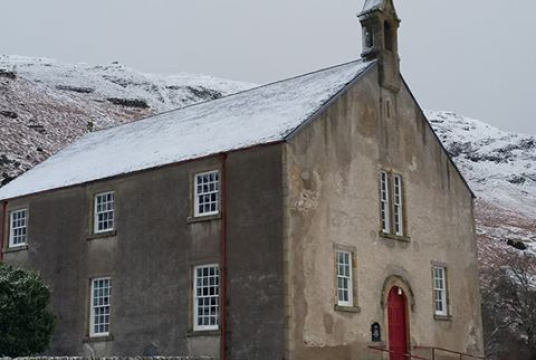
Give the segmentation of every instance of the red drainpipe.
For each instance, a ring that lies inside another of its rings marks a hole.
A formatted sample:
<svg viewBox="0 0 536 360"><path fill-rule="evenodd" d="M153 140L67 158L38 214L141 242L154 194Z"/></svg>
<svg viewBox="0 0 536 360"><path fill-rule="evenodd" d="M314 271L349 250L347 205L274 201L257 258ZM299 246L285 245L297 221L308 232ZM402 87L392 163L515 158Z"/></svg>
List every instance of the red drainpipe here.
<svg viewBox="0 0 536 360"><path fill-rule="evenodd" d="M221 218L220 235L220 315L220 329L221 333L220 342L220 360L227 360L227 239L226 235L227 231L227 168L227 154L223 153L222 158L221 177L220 182L221 186L220 195L220 214Z"/></svg>
<svg viewBox="0 0 536 360"><path fill-rule="evenodd" d="M6 218L6 213L8 202L6 201L2 201L1 204L2 204L0 208L1 208L2 215L0 221L1 221L0 226L0 262L2 262L3 261L4 249L5 226Z"/></svg>

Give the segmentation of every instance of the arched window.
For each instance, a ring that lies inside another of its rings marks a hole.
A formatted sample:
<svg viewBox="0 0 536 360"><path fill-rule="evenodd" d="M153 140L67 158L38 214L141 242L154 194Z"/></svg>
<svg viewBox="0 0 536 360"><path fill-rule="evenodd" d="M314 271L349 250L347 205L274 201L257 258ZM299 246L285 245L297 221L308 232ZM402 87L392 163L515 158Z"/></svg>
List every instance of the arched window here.
<svg viewBox="0 0 536 360"><path fill-rule="evenodd" d="M393 51L394 49L394 36L392 27L390 23L386 21L385 23L384 21L384 38L385 46L386 50Z"/></svg>

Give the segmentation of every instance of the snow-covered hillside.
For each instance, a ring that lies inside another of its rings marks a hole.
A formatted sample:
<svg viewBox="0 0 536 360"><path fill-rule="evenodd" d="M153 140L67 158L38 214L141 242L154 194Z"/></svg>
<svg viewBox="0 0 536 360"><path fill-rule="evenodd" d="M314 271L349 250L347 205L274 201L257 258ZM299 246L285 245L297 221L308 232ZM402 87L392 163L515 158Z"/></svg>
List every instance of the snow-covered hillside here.
<svg viewBox="0 0 536 360"><path fill-rule="evenodd" d="M52 59L0 55L0 69L13 72L35 83L41 84L62 92L84 94L86 99L91 99L97 101L105 100L113 104L137 108L150 108L156 112L160 112L191 104L203 100L210 100L220 96L241 91L254 85L220 79L205 75L184 73L172 75L163 75L145 74L116 62L107 65L65 64Z"/></svg>
<svg viewBox="0 0 536 360"><path fill-rule="evenodd" d="M253 85L219 79L204 75L181 74L168 76L144 74L133 69L117 63L95 66L84 64L64 64L50 59L0 55L0 186L45 159L85 132L136 120L153 114L199 102L211 100L252 87Z"/></svg>
<svg viewBox="0 0 536 360"><path fill-rule="evenodd" d="M50 59L0 55L0 186L40 162L85 132L136 120L156 113L242 91L254 85L218 79L204 75L181 74L177 75L156 75L144 74L117 63L96 66L84 64L63 64ZM506 247L506 240L524 240L536 249L536 137L504 132L485 123L448 112L428 112L427 117L478 197L476 211L480 244L485 261L499 254L497 250Z"/></svg>
<svg viewBox="0 0 536 360"><path fill-rule="evenodd" d="M470 119L451 112L436 112L428 111L427 117L443 143L452 156L478 198L476 204L476 212L478 224L478 230L481 240L481 247L506 246L506 240L521 240L526 242L536 250L536 136L504 132L481 121Z"/></svg>

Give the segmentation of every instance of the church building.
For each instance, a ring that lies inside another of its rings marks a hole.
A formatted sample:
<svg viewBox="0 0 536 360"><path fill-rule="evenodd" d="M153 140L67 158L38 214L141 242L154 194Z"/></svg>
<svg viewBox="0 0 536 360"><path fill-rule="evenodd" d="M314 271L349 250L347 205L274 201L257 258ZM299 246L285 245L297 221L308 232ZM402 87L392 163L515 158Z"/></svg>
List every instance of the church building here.
<svg viewBox="0 0 536 360"><path fill-rule="evenodd" d="M361 59L108 129L87 134L41 164L0 189L0 261L38 271L52 290L51 308L59 316L49 354L60 356L134 356L175 355L206 356L223 360L390 360L440 358L451 354L483 355L483 345L473 201L474 195L439 140L400 73L398 34L400 22L392 0L367 0L359 16L363 29L363 47Z"/></svg>

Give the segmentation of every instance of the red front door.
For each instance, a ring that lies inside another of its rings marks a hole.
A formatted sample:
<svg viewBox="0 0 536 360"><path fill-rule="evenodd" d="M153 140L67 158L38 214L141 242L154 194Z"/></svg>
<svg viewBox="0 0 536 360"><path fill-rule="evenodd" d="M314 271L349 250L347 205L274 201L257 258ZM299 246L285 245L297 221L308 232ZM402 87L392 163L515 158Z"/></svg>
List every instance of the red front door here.
<svg viewBox="0 0 536 360"><path fill-rule="evenodd" d="M404 355L408 353L407 340L408 339L407 332L407 322L406 303L407 305L406 297L402 289L398 287L393 287L390 291L388 297L388 312L389 350L391 351L390 360L406 360L409 358Z"/></svg>

